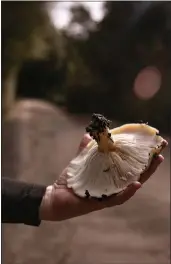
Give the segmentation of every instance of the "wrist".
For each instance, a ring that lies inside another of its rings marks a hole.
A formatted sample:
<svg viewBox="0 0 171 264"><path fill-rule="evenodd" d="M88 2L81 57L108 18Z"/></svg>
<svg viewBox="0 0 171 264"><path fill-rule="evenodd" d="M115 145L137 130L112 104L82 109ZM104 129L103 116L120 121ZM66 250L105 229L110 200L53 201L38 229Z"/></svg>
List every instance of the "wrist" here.
<svg viewBox="0 0 171 264"><path fill-rule="evenodd" d="M52 198L53 186L51 185L49 186L47 186L46 190L41 202L39 210L39 219L42 220L51 220L51 215L52 211L51 208L52 202Z"/></svg>

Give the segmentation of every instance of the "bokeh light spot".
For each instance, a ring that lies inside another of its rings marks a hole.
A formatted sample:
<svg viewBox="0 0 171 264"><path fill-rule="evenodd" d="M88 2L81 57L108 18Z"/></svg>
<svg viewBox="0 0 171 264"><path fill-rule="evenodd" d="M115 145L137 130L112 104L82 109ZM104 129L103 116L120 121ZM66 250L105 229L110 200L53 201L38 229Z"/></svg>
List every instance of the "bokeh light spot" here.
<svg viewBox="0 0 171 264"><path fill-rule="evenodd" d="M160 71L155 67L147 67L145 68L139 72L135 80L134 85L134 92L138 98L142 99L143 100L148 100L155 96L156 94L159 90L161 86L162 78Z"/></svg>

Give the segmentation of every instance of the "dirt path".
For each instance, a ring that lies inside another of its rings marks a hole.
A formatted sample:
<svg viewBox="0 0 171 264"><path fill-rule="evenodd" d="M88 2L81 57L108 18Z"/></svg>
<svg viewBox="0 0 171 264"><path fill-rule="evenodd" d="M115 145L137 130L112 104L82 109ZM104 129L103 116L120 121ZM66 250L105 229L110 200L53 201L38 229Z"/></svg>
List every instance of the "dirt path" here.
<svg viewBox="0 0 171 264"><path fill-rule="evenodd" d="M170 260L170 232L169 228L170 224L170 163L169 148L165 152L165 161L155 174L143 188L138 192L134 198L124 205L67 221L59 223L44 223L38 228L34 228L22 225L7 225L3 227L3 246L2 248L4 264L116 264L169 264ZM25 102L19 104L13 112L3 135L3 147L2 174L32 182L48 184L52 183L72 157L75 152L85 127L87 120L68 116L59 110L54 109L41 103L35 102Z"/></svg>

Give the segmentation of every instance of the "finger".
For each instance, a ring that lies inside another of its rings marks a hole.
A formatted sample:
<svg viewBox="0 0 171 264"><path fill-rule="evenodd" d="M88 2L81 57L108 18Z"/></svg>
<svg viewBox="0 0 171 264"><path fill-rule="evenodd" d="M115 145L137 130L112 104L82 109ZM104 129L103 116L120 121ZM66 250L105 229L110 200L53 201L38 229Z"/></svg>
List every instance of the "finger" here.
<svg viewBox="0 0 171 264"><path fill-rule="evenodd" d="M119 205L124 203L132 197L141 186L141 183L139 182L135 182L131 184L125 189L125 190L116 195L111 196L111 198L106 202L106 206L109 207L116 205Z"/></svg>
<svg viewBox="0 0 171 264"><path fill-rule="evenodd" d="M167 148L168 142L165 140L163 140L161 144L161 147L159 149L157 154L159 154L163 151L166 146Z"/></svg>
<svg viewBox="0 0 171 264"><path fill-rule="evenodd" d="M154 157L148 170L144 172L141 176L139 182L140 180L141 185L142 184L148 180L157 169L159 165L163 162L164 158L162 155L158 155Z"/></svg>
<svg viewBox="0 0 171 264"><path fill-rule="evenodd" d="M168 142L165 140L163 140L162 145L162 149L164 149L167 145L168 147Z"/></svg>
<svg viewBox="0 0 171 264"><path fill-rule="evenodd" d="M78 153L76 154L79 154L88 144L92 139L88 133L84 134L84 135L81 141L78 149Z"/></svg>
<svg viewBox="0 0 171 264"><path fill-rule="evenodd" d="M157 169L159 165L163 162L164 158L162 155L154 155L154 157L152 161L150 166L147 171L144 172L141 176L139 181L142 183L140 184L142 184L148 180L151 176ZM158 154L162 152L162 151L168 144L169 143L165 140L163 140L161 147Z"/></svg>

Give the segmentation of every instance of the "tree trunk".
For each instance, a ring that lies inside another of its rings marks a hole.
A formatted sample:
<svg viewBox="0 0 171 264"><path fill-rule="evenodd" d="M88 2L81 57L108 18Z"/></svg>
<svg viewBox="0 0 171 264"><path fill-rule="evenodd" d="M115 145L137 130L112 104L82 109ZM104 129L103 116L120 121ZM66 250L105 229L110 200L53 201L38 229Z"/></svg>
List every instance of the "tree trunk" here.
<svg viewBox="0 0 171 264"><path fill-rule="evenodd" d="M3 117L7 115L12 106L14 105L16 97L16 87L17 75L17 71L16 69L12 69L7 75L2 82L2 115Z"/></svg>

